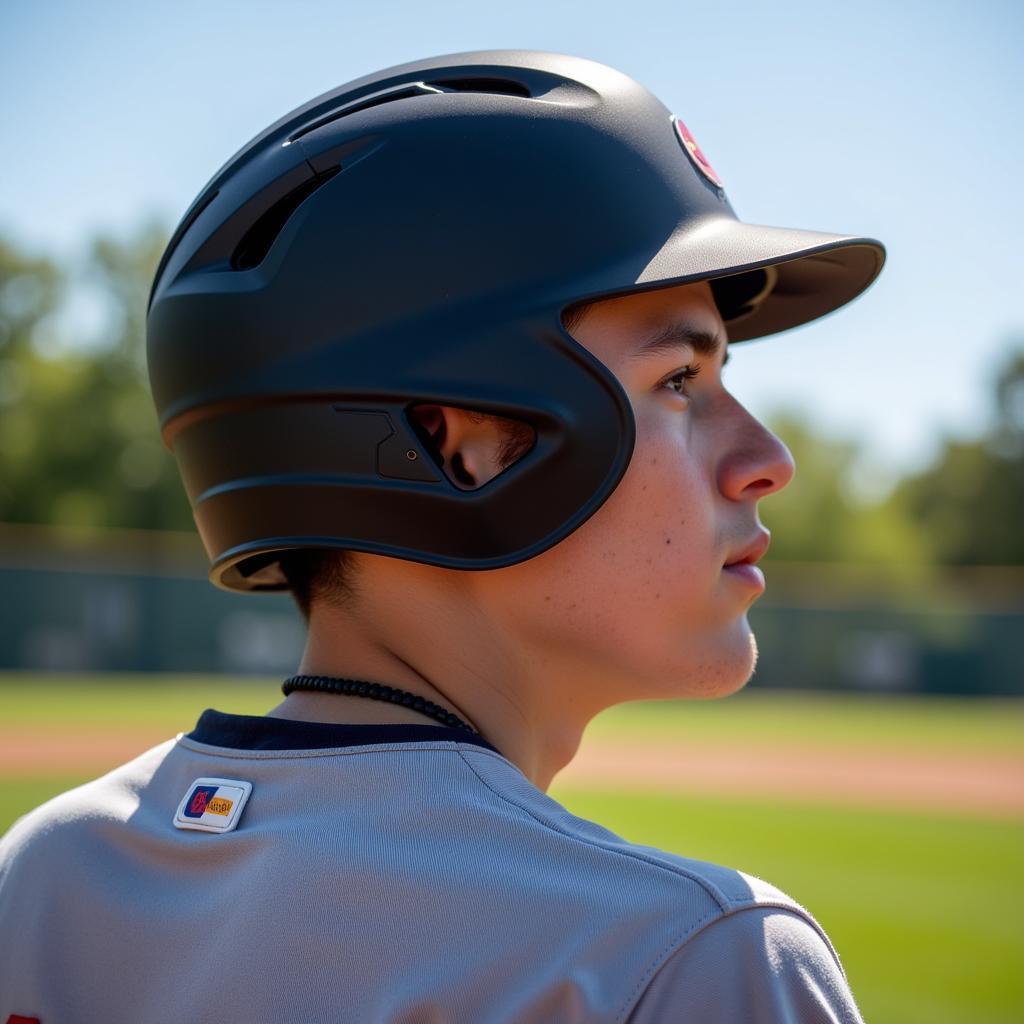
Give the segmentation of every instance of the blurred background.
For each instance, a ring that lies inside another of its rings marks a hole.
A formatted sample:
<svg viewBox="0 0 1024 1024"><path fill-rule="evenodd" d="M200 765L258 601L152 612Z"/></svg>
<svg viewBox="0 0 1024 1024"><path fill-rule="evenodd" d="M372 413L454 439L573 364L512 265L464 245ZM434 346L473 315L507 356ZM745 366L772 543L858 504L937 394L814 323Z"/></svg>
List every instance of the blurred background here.
<svg viewBox="0 0 1024 1024"><path fill-rule="evenodd" d="M622 705L592 723L578 759L557 778L552 796L631 839L741 868L777 883L812 911L836 943L866 1021L1019 1021L1024 1015L1022 896L1024 788L1024 313L1020 310L1022 9L1016 2L781 3L519 3L507 9L476 4L60 3L7 0L0 9L0 132L7 143L0 188L0 831L28 808L191 725L204 706L260 714L276 703L280 679L296 670L305 638L301 619L287 595L222 593L206 580L207 563L173 459L161 443L145 371L145 303L156 264L184 209L224 162L265 126L312 97L375 69L434 54L489 48L547 49L602 60L643 82L688 124L744 221L879 237L889 261L876 283L852 304L808 326L732 348L725 385L788 444L798 467L791 485L759 506L774 539L763 564L768 588L748 613L761 656L750 684L725 702Z"/></svg>

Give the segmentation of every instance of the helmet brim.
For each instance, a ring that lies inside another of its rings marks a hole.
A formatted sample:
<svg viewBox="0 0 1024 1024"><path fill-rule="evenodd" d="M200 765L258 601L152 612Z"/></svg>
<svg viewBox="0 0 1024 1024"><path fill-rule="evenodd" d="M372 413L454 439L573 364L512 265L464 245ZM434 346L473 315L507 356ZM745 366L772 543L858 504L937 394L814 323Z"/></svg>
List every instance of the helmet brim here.
<svg viewBox="0 0 1024 1024"><path fill-rule="evenodd" d="M649 288L709 279L731 342L749 340L784 331L820 318L848 303L868 288L881 271L887 253L881 242L871 238L750 224L725 216L679 227L633 282Z"/></svg>

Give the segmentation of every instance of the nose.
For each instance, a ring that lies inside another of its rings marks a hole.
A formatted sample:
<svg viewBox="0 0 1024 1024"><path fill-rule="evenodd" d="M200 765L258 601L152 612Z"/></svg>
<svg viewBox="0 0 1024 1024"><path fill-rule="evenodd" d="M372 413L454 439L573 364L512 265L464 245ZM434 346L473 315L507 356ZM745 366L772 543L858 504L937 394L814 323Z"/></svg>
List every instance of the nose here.
<svg viewBox="0 0 1024 1024"><path fill-rule="evenodd" d="M758 500L782 489L792 480L795 472L795 460L786 445L740 403L729 395L733 408L729 428L722 433L726 443L718 468L720 491L731 500Z"/></svg>

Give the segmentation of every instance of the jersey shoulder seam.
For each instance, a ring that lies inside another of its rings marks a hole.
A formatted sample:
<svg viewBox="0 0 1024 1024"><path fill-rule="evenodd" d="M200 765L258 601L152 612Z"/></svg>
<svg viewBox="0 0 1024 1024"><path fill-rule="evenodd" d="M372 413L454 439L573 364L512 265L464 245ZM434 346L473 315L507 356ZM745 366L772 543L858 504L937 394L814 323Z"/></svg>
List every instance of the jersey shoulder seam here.
<svg viewBox="0 0 1024 1024"><path fill-rule="evenodd" d="M703 918L681 937L677 935L668 949L681 940L684 944L692 934L714 921L744 910L771 907L785 910L810 924L819 935L830 952L844 978L846 974L838 955L826 932L809 911L787 894L780 899L767 896L744 899L727 895L711 882L679 865L664 864L635 850L612 849L595 840L572 834L539 817L529 809L493 787L477 770L462 749L458 749L459 755L477 778L488 790L542 826L568 838L592 846L610 854L628 857L693 881L712 897L719 907L719 912ZM478 755L497 757L504 762L507 758L482 749L471 752Z"/></svg>
<svg viewBox="0 0 1024 1024"><path fill-rule="evenodd" d="M706 891L718 905L721 911L725 911L730 904L731 900L712 883L678 865L669 865L661 863L635 850L612 849L595 840L570 833L539 817L529 809L493 787L477 770L463 751L458 749L460 756L480 782L489 790L505 802L516 808L547 829L572 840L592 846L609 854L627 857L693 881ZM483 754L491 754L487 750Z"/></svg>

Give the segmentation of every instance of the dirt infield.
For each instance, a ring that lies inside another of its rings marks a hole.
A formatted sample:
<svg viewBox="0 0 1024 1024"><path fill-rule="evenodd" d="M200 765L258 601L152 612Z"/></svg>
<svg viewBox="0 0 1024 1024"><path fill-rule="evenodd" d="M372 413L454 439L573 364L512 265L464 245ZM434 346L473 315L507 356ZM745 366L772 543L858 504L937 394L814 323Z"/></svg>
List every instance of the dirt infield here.
<svg viewBox="0 0 1024 1024"><path fill-rule="evenodd" d="M608 790L638 790L696 796L762 797L1005 817L1024 817L1024 757L1008 754L895 753L868 748L804 747L785 749L705 743L665 744L597 740L583 745L573 762L555 777L553 789L596 786ZM81 775L95 777L170 737L165 732L113 731L62 732L0 729L0 776L11 778Z"/></svg>
<svg viewBox="0 0 1024 1024"><path fill-rule="evenodd" d="M1024 757L1004 754L896 753L869 748L806 747L783 749L715 744L664 746L604 742L582 747L576 759L554 779L557 786L599 786L603 789L635 789L692 795L726 794L741 797L764 797L1005 817L1024 817Z"/></svg>
<svg viewBox="0 0 1024 1024"><path fill-rule="evenodd" d="M165 730L143 731L106 730L36 729L12 730L0 728L0 776L10 778L44 777L83 774L95 777L172 737Z"/></svg>

